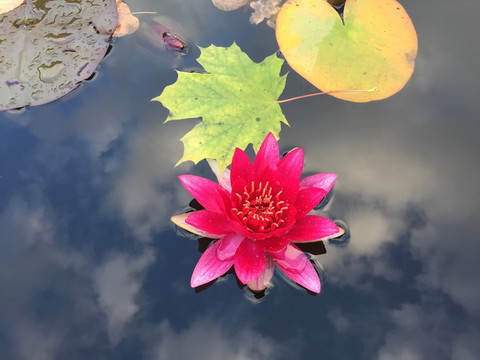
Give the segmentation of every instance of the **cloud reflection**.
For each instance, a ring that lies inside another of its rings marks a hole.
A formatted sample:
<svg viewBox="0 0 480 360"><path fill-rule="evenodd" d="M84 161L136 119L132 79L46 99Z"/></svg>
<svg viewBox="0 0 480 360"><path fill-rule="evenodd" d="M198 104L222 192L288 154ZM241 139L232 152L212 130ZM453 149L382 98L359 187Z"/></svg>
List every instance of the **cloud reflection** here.
<svg viewBox="0 0 480 360"><path fill-rule="evenodd" d="M413 359L457 359L461 360L474 359L478 356L478 341L472 341L475 337L477 340L480 333L477 329L468 326L466 330L459 330L459 324L452 324L448 314L438 307L439 304L432 303L427 300L430 306L412 305L403 305L400 309L392 311L391 315L395 325L393 329L387 334L384 345L378 350L378 360Z"/></svg>
<svg viewBox="0 0 480 360"><path fill-rule="evenodd" d="M262 360L295 358L295 349L290 349L272 338L247 327L232 331L213 321L206 319L193 322L190 326L184 329L176 330L167 320L159 325L154 333L155 338L161 339L154 344L146 360L189 360L193 359L200 360L229 360L262 359Z"/></svg>
<svg viewBox="0 0 480 360"><path fill-rule="evenodd" d="M96 337L101 334L101 328L94 327L82 337L76 337L74 333L82 333L92 323L102 317L96 306L93 292L89 284L89 265L80 254L65 249L60 245L63 239L62 228L53 209L48 206L42 197L28 201L18 196L13 196L0 215L0 238L2 245L0 256L0 280L2 294L0 298L0 334L5 335L0 348L5 347L5 353L8 359L54 359L60 350L68 348L72 351L93 346L96 342ZM74 343L72 336L76 339Z"/></svg>
<svg viewBox="0 0 480 360"><path fill-rule="evenodd" d="M145 271L154 260L153 254L151 250L145 249L143 253L138 256L129 256L119 253L110 255L108 259L98 267L93 274L93 278L96 289L98 293L98 300L100 308L104 311L107 317L107 326L111 345L116 345L121 340L125 333L125 328L134 315L138 312L139 308L138 299Z"/></svg>
<svg viewBox="0 0 480 360"><path fill-rule="evenodd" d="M325 286L320 297L307 297L286 286L277 286L275 295L253 305L237 293L235 284L216 287L200 294L187 291L189 272L170 274L171 266L190 269L198 255L193 244L184 244L192 252L169 258L160 245L153 260L152 246L159 242L172 211L189 200L175 179L173 165L182 154L182 144L177 140L194 125L188 121L163 126L161 105L147 102L168 82L175 81L171 66L160 60L144 60L121 41L100 69L100 76L69 99L29 110L18 116L0 115L3 134L18 125L29 137L2 137L2 161L14 159L15 165L1 170L2 199L0 219L0 352L2 360L59 359L117 359L128 357L142 359L278 359L317 358L381 360L446 359L470 360L479 358L480 324L478 258L479 169L478 164L478 57L476 22L479 2L470 0L461 4L409 1L407 9L414 19L422 43L414 76L403 92L383 102L358 106L327 98L306 100L297 107L283 107L292 127L282 129L281 148L304 147L307 151L306 172L331 171L339 173L335 200L328 212L345 220L351 229L351 242L344 247L327 246L327 254L318 257L326 272ZM241 47L258 59L275 52L274 32L236 26L248 22L248 15L217 13L210 1L150 1L138 1L136 11L159 10L187 25L187 37L192 43L226 45L239 35ZM101 235L79 242L84 227L110 235L112 229L99 226L97 222L112 220L116 233L126 233L122 243L139 243L136 252L121 248L116 239ZM159 275L150 287L161 290L148 293L143 280L150 268L161 261ZM299 343L285 344L283 330L292 328L303 330ZM305 82L289 73L290 92L305 92ZM95 205L87 220L74 217L88 203ZM245 320L233 330L229 316L239 313ZM206 310L211 317L201 318Z"/></svg>
<svg viewBox="0 0 480 360"><path fill-rule="evenodd" d="M125 158L117 159L117 167L113 172L114 177L111 190L108 196L108 208L120 213L136 237L143 240L150 240L152 232L157 232L164 228L169 222L173 204L178 204L177 194L181 193L181 185L177 180L175 174L164 169L173 169L176 161L172 154L171 149L181 149L181 144L178 140L179 136L172 135L160 121L145 123L128 140Z"/></svg>

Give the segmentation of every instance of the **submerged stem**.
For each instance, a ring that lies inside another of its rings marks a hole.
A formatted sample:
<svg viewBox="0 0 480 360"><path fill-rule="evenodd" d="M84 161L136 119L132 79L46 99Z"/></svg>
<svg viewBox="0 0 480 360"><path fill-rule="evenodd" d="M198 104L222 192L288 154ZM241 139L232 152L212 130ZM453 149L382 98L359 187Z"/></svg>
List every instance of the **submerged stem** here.
<svg viewBox="0 0 480 360"><path fill-rule="evenodd" d="M144 14L157 14L157 12L132 12L131 14L133 15Z"/></svg>
<svg viewBox="0 0 480 360"><path fill-rule="evenodd" d="M346 93L363 92L367 92L369 93L378 91L378 87L374 87L374 88L367 90L337 90L327 91L316 93L299 96L283 100L278 100L277 103L283 103L291 101L320 95L338 93Z"/></svg>

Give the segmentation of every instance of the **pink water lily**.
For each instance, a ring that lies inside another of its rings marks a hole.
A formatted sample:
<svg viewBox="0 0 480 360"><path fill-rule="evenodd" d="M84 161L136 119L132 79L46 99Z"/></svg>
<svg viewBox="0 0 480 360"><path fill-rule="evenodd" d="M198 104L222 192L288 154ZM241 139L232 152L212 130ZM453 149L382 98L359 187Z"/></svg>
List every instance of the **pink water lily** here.
<svg viewBox="0 0 480 360"><path fill-rule="evenodd" d="M230 171L226 170L221 174L215 161L208 161L218 178L218 183L207 179L191 175L183 175L178 178L190 193L205 209L172 217L172 221L179 226L201 236L217 239L203 254L195 267L191 280L191 286L196 287L207 283L221 276L233 266L239 280L253 290L264 290L272 278L275 264L291 279L312 292L319 293L321 287L318 275L308 258L295 244L324 240L340 236L344 231L329 219L315 215L307 215L325 196L332 187L338 175L330 173L322 173L300 179L303 167L303 150L299 148L292 150L280 160L278 145L274 135L270 133L264 140L252 164L245 152L237 148L234 154Z"/></svg>

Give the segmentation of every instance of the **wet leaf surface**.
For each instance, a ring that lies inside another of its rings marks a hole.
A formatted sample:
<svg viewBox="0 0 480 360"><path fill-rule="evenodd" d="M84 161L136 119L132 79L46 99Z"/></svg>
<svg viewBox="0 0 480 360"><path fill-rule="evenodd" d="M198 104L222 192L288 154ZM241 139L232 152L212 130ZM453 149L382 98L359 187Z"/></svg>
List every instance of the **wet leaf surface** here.
<svg viewBox="0 0 480 360"><path fill-rule="evenodd" d="M93 3L86 0L70 1L48 0L39 1L27 0L24 4L4 15L0 24L0 111L48 103L65 95L77 87L84 80L90 77L107 52L110 39L117 25L118 14L116 0L98 0Z"/></svg>

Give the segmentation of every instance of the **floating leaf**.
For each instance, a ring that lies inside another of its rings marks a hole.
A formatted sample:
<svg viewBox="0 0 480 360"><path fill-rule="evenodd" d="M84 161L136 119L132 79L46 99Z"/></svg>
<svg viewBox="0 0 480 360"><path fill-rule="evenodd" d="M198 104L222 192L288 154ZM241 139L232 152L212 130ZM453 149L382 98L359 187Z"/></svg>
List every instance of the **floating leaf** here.
<svg viewBox="0 0 480 360"><path fill-rule="evenodd" d="M177 52L179 54L186 54L188 51L188 46L184 40L178 35L173 32L163 25L161 24L157 24L152 26L156 32L163 43L164 47L168 50L173 52Z"/></svg>
<svg viewBox="0 0 480 360"><path fill-rule="evenodd" d="M0 14L2 14L10 11L18 7L24 3L24 0L1 0L0 3Z"/></svg>
<svg viewBox="0 0 480 360"><path fill-rule="evenodd" d="M189 52L188 39L185 35L186 33L180 24L170 17L162 15L153 17L147 22L141 22L138 32L137 40L140 45L153 52L160 58L166 59L170 62L176 62L180 56L182 56Z"/></svg>
<svg viewBox="0 0 480 360"><path fill-rule="evenodd" d="M0 110L5 110L48 103L67 94L79 85L82 80L90 77L108 50L109 42L117 24L118 14L115 0L96 0L94 5L90 0L60 1L41 1L27 0L24 4L3 15L0 24Z"/></svg>
<svg viewBox="0 0 480 360"><path fill-rule="evenodd" d="M214 6L221 10L226 11L232 11L237 9L247 4L250 0L211 0L214 5Z"/></svg>
<svg viewBox="0 0 480 360"><path fill-rule="evenodd" d="M204 119L180 140L184 143L184 154L179 163L190 160L195 163L206 158L216 158L222 170L229 165L236 147L244 150L251 142L256 150L270 131L278 138L282 122L288 124L277 101L285 86L286 76L279 76L283 61L274 54L268 57L260 63L254 63L235 43L227 48L213 46L202 48L198 61L208 73L194 73L178 72L177 82L165 88L161 95L153 99L160 102L171 111L166 121L200 117Z"/></svg>
<svg viewBox="0 0 480 360"><path fill-rule="evenodd" d="M395 0L346 0L343 16L344 23L335 9L326 0L289 0L284 4L277 18L276 36L281 51L292 68L315 86L324 91L337 90L365 90L377 87L378 92L337 93L332 95L341 99L357 102L364 102L386 98L401 90L413 73L418 43L414 26L402 6Z"/></svg>
<svg viewBox="0 0 480 360"><path fill-rule="evenodd" d="M121 37L136 32L139 27L139 19L132 14L127 4L120 0L117 0L118 14L118 22L115 31L113 35L115 37Z"/></svg>

